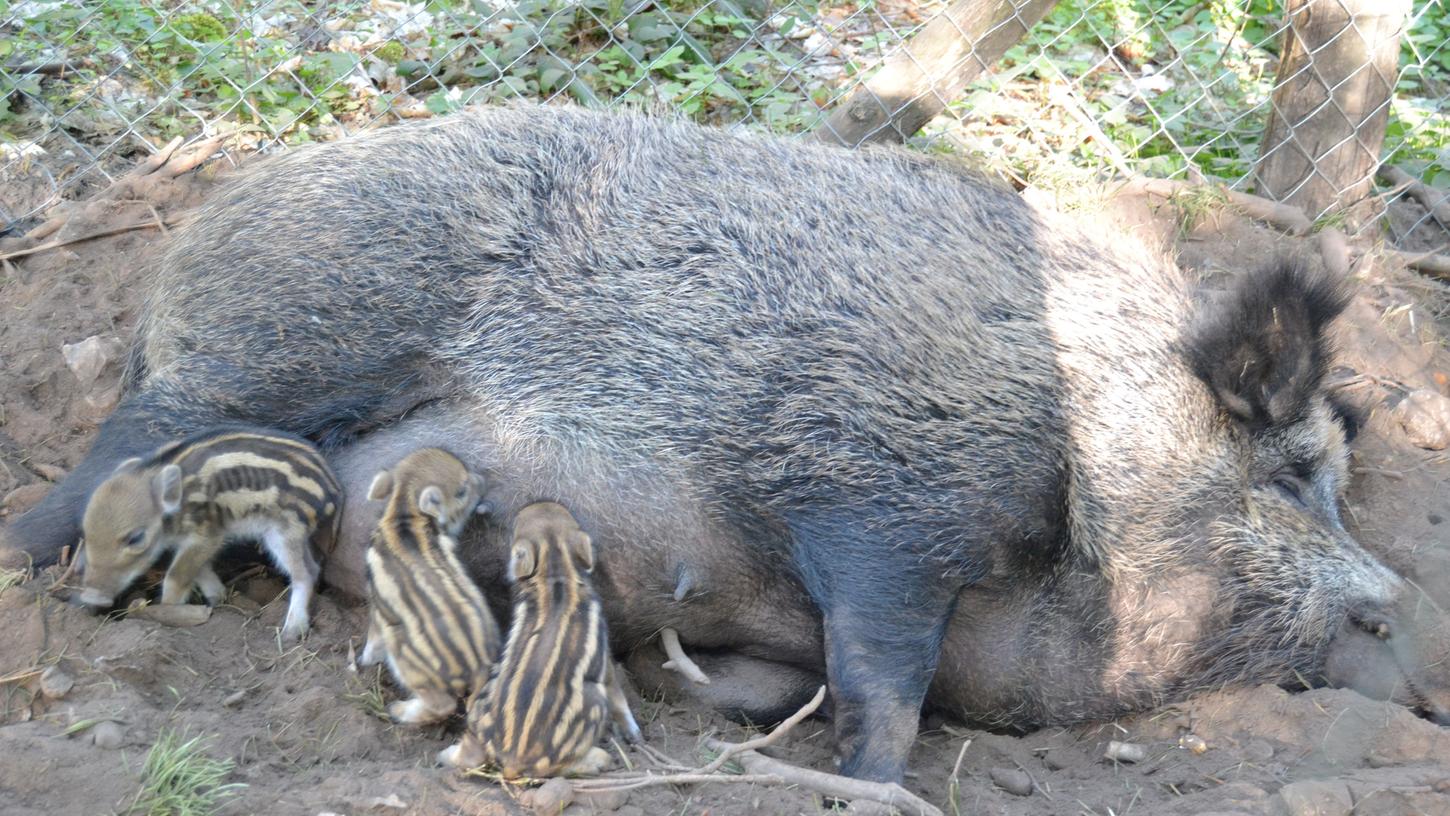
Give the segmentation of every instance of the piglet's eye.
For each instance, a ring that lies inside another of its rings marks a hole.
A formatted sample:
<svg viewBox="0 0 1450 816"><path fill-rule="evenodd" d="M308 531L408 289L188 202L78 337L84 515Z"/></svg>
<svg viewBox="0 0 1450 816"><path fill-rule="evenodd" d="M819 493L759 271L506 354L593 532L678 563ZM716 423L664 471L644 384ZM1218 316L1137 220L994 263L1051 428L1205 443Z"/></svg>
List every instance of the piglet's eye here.
<svg viewBox="0 0 1450 816"><path fill-rule="evenodd" d="M139 546L143 541L145 534L145 529L138 529L131 532L123 541L123 546L129 548L134 548Z"/></svg>

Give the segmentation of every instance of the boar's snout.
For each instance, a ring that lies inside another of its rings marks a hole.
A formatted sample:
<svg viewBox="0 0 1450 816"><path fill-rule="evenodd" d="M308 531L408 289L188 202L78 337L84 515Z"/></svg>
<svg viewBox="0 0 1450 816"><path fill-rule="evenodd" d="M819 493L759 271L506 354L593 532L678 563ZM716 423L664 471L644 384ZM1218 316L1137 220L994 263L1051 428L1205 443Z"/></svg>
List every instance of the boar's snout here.
<svg viewBox="0 0 1450 816"><path fill-rule="evenodd" d="M1396 702L1408 706L1440 725L1450 725L1450 615L1413 585L1402 584L1395 603L1370 605L1353 610L1329 646L1325 664L1325 680L1333 686L1353 689L1373 699Z"/></svg>

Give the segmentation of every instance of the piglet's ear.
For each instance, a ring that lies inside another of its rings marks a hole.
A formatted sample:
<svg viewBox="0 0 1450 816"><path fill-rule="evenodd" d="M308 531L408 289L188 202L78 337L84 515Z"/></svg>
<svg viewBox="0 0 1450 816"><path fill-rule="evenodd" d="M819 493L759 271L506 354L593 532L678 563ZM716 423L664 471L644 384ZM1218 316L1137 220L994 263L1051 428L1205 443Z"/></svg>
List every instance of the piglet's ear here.
<svg viewBox="0 0 1450 816"><path fill-rule="evenodd" d="M508 567L508 580L513 584L532 576L538 567L533 546L526 541L518 540L512 545Z"/></svg>
<svg viewBox="0 0 1450 816"><path fill-rule="evenodd" d="M132 457L120 462L113 471L113 475L134 471L141 465L142 459L138 457Z"/></svg>
<svg viewBox="0 0 1450 816"><path fill-rule="evenodd" d="M592 572L595 564L595 555L591 537L583 531L576 531L569 534L569 545L574 556L585 572Z"/></svg>
<svg viewBox="0 0 1450 816"><path fill-rule="evenodd" d="M382 470L376 474L370 484L367 496L370 501L380 501L389 497L393 488L393 480L390 472L386 470Z"/></svg>
<svg viewBox="0 0 1450 816"><path fill-rule="evenodd" d="M170 516L175 514L180 508L182 497L182 475L181 470L176 464L169 464L160 469L153 478L153 486L155 498L162 511L163 516Z"/></svg>
<svg viewBox="0 0 1450 816"><path fill-rule="evenodd" d="M441 525L446 522L442 489L434 485L428 485L419 492L417 499L419 510L432 518Z"/></svg>
<svg viewBox="0 0 1450 816"><path fill-rule="evenodd" d="M1192 370L1210 389L1229 415L1252 431L1289 423L1301 415L1321 386L1332 350L1325 334L1330 323L1346 308L1350 297L1346 287L1337 280L1296 263L1280 263L1261 272L1245 276L1228 295L1201 314L1186 337L1185 350Z"/></svg>

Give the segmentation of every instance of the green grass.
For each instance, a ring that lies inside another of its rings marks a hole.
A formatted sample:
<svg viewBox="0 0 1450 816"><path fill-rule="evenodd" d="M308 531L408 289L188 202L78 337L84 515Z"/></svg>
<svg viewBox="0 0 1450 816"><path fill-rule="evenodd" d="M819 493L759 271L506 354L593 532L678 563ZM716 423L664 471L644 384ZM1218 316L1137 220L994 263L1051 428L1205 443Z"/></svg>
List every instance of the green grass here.
<svg viewBox="0 0 1450 816"><path fill-rule="evenodd" d="M743 122L777 132L800 132L912 29L901 17L875 27L840 74L824 73L800 32L835 33L842 19L880 14L872 0L841 6L819 0L664 0L649 4L610 0L510 0L500 5L461 0L426 0L416 23L396 30L361 0L323 4L284 0L219 3L196 0L113 0L97 4L29 4L12 37L0 38L0 66L65 60L72 66L60 74L0 76L0 141L34 137L57 125L87 142L118 140L133 126L154 143L196 132L200 117L296 142L329 138L390 115L446 114L467 104L562 97L590 106L624 105L671 112L716 125ZM983 144L969 152L1029 181L1054 163L1097 173L1127 160L1134 172L1171 177L1197 172L1226 182L1248 178L1258 153L1282 25L1283 0L1061 0L1049 15L955 106L964 132ZM1386 147L1389 158L1431 184L1450 182L1450 6L1442 0L1413 0L1412 22L1403 46ZM350 47L330 47L315 34L314 11ZM1079 111L1068 117L1048 91L1066 85ZM1075 135L1084 113L1108 139ZM375 79L376 96L353 87L361 72ZM14 13L14 0L0 0L0 19Z"/></svg>
<svg viewBox="0 0 1450 816"><path fill-rule="evenodd" d="M24 583L29 578L29 570L22 568L0 568L0 594L6 590Z"/></svg>
<svg viewBox="0 0 1450 816"><path fill-rule="evenodd" d="M1062 0L1025 41L1010 49L996 72L975 82L959 109L968 120L966 128L978 132L992 129L990 117L973 117L974 110L988 105L1000 118L1012 97L1025 100L1018 110L1005 110L1005 118L1020 131L1047 129L1067 133L1077 130L1072 118L1053 114L1054 103L1043 104L1041 89L1064 85L1135 171L1153 176L1180 177L1190 174L1190 163L1200 174L1228 182L1250 177L1258 154L1275 73L1284 10L1282 0ZM1399 80L1392 103L1385 150L1390 160L1405 165L1429 184L1450 181L1450 31L1450 6L1439 0L1415 0L1409 35L1402 42ZM1036 153L1094 170L1114 169L1111 153L1095 138L1065 144L1041 138L1036 151L1008 150L1002 162L1012 171L1030 179L1042 161ZM1132 79L1152 84L1137 88Z"/></svg>
<svg viewBox="0 0 1450 816"><path fill-rule="evenodd" d="M127 813L136 816L212 816L227 799L237 794L246 785L224 782L235 766L232 761L215 759L206 753L209 740L202 736L192 737L164 730L148 753L142 771L142 785Z"/></svg>
<svg viewBox="0 0 1450 816"><path fill-rule="evenodd" d="M392 722L387 710L387 701L382 688L382 666L375 666L370 679L364 679L363 673L359 673L358 678L361 682L359 690L345 693L341 696L344 700L357 706L367 715L388 723Z"/></svg>

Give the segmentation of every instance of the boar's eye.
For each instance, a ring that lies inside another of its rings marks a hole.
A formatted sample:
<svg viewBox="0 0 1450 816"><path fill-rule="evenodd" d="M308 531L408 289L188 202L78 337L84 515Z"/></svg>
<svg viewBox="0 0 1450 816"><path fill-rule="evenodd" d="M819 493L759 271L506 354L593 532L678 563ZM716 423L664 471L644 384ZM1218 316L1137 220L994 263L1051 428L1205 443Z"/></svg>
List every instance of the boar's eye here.
<svg viewBox="0 0 1450 816"><path fill-rule="evenodd" d="M128 549L133 549L138 547L142 544L146 532L144 528L134 530L124 538L122 542L122 546Z"/></svg>
<svg viewBox="0 0 1450 816"><path fill-rule="evenodd" d="M1306 489L1304 482L1298 477L1290 473L1282 472L1272 477L1271 482L1274 488L1298 507L1307 509L1307 504L1304 497Z"/></svg>
<svg viewBox="0 0 1450 816"><path fill-rule="evenodd" d="M466 498L467 492L467 485L459 487L456 493L456 498L460 500Z"/></svg>

